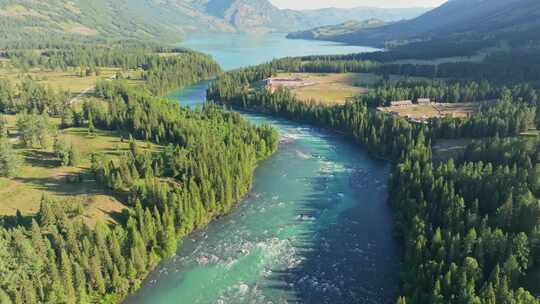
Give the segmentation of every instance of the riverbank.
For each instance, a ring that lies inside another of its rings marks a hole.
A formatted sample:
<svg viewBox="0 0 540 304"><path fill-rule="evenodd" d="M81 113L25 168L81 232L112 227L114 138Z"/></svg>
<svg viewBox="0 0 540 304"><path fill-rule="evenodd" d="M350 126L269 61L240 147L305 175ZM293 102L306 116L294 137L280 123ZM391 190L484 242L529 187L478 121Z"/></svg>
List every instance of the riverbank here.
<svg viewBox="0 0 540 304"><path fill-rule="evenodd" d="M275 303L324 301L349 303L359 299L392 304L398 286L399 260L391 230L391 214L386 203L387 190L384 185L388 175L386 163L371 160L366 153L332 133L275 117L244 112L243 116L258 124L270 124L280 129L280 150L257 169L252 190L248 198L229 214L211 223L207 229L196 232L185 241L175 257L164 261L143 284L142 289L127 299L126 303L169 303L183 298L190 303L260 303L271 301ZM192 42L189 47L202 51L207 50L229 70L270 60L274 57L273 51L284 38L273 35L267 40L260 39L244 41L237 36L230 39L214 39ZM365 48L354 48L300 41L304 45L293 48L278 48L283 57L294 55L300 50L306 50L303 54L340 53L361 52ZM201 83L168 96L184 105L199 106L205 101L208 82ZM351 263L359 264L359 272L352 273ZM254 58L266 58L254 63ZM339 251L328 251L337 247Z"/></svg>
<svg viewBox="0 0 540 304"><path fill-rule="evenodd" d="M189 303L263 303L270 300L275 303L296 302L316 303L323 300L334 303L350 303L361 299L392 304L397 291L399 267L398 250L392 236L391 214L386 203L387 192L385 184L388 177L388 164L374 161L363 151L333 133L274 117L243 112L244 117L257 124L271 124L280 130L280 150L257 169L252 190L248 198L229 214L211 223L207 229L196 232L185 240L176 257L166 260L144 282L141 290L127 299L126 303L167 303L180 298ZM351 269L351 263L358 266Z"/></svg>

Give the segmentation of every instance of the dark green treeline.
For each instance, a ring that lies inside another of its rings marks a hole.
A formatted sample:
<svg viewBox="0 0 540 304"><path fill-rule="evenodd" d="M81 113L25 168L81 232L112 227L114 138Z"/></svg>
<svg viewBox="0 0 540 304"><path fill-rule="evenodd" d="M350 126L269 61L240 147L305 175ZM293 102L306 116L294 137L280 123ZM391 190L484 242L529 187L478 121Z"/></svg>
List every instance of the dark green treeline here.
<svg viewBox="0 0 540 304"><path fill-rule="evenodd" d="M404 245L404 262L402 268L402 295L397 303L539 303L528 291L520 287L529 272L540 265L540 204L539 200L540 168L538 164L540 148L538 141L531 142L515 136L534 124L536 100L526 100L510 93L497 95L501 100L491 107L487 107L478 114L465 119L434 120L426 124L411 123L404 119L375 112L361 99L346 104L330 107L300 102L289 91L279 90L273 93L257 88L257 82L275 73L271 64L224 74L208 91L209 98L224 104L278 115L328 128L343 133L366 148L373 155L389 159L394 163L390 185L390 202L394 211L396 233ZM431 143L440 138L455 138L465 135L476 137L492 137L481 144L470 145L463 158L436 163L432 158ZM285 63L279 69L287 71Z"/></svg>
<svg viewBox="0 0 540 304"><path fill-rule="evenodd" d="M195 110L182 109L177 103L156 97L147 91L158 93L166 89L215 76L220 70L203 55L188 53L179 58L165 58L153 57L148 62L147 90L135 88L120 80L99 82L96 92L108 102L86 102L81 112L76 111L62 118L67 126L72 125L123 131L137 138L161 144L162 148L155 151L143 150L130 138L130 150L115 160L97 152L92 157L92 169L97 183L109 189L129 206L120 214L115 215L118 224L111 226L99 223L93 229L83 223L80 211L63 202L55 202L44 196L38 215L6 217L0 219L0 303L118 303L129 293L137 289L144 278L161 260L175 254L178 240L195 229L201 228L214 218L229 211L249 190L254 170L258 162L272 154L277 148L278 140L276 131L268 126L254 127L236 113L225 111L214 106L208 106ZM65 98L39 98L48 94L46 90L37 89L22 93L8 92L0 87L0 96L7 96L2 110L12 113L23 111L44 115L62 116L61 106L51 107L55 103L65 104ZM160 87L152 86L158 79L167 81Z"/></svg>

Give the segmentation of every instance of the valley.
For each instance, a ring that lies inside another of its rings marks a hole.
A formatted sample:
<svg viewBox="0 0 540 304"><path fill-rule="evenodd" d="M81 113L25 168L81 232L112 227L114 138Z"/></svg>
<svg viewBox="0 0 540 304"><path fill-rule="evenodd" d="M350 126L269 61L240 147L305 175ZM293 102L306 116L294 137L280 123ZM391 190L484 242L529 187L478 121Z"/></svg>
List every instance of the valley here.
<svg viewBox="0 0 540 304"><path fill-rule="evenodd" d="M140 291L127 298L126 303L168 303L179 297L191 303L211 303L215 302L258 303L270 301L277 303L321 301L339 303L348 303L355 300L392 302L397 286L397 246L391 236L390 212L384 202L387 194L384 184L388 176L387 167L384 163L371 160L363 151L349 144L340 136L305 125L270 116L240 112L257 125L270 124L280 132L280 149L257 169L249 196L230 214L210 224L208 228L194 234L182 243L177 256L165 261L145 280ZM234 45L211 38L207 43L197 42L198 50L206 50L211 45L211 54L230 70L248 66L258 57L261 63L273 58L277 40L286 45L291 44L282 35L279 41L272 34L264 39L258 38L256 46L257 55L251 54L255 46L252 39L245 36ZM321 45L316 42L295 41L296 48L281 48L284 57L309 49L309 54L346 53L354 50L344 45ZM168 97L190 107L200 106L204 101L210 82L204 81L199 84L173 93ZM348 265L352 262L362 266L360 272L353 275ZM342 248L339 258L326 255L335 247ZM243 53L245 45L249 45L248 53ZM364 197L359 204L357 197Z"/></svg>
<svg viewBox="0 0 540 304"><path fill-rule="evenodd" d="M540 44L537 2L529 0L452 0L432 9L415 8L416 0L394 10L389 1L370 7L309 9L319 4L305 3L302 10L281 9L268 0L170 0L164 1L0 0L0 295L0 304L115 303L306 303L539 304L540 232Z"/></svg>
<svg viewBox="0 0 540 304"><path fill-rule="evenodd" d="M136 1L132 2L105 0L94 1L76 0L57 0L45 1L23 0L16 1L2 0L0 6L1 37L10 39L15 36L20 37L28 37L35 41L45 40L41 34L48 33L62 40L79 39L88 41L96 38L119 39L141 39L177 42L180 35L185 37L202 32L206 34L227 33L253 33L286 32L339 23L355 19L364 19L375 17L388 21L394 21L412 18L426 12L427 8L385 9L366 7L359 7L352 10L344 9L326 9L305 11L281 10L266 0L210 0Z"/></svg>

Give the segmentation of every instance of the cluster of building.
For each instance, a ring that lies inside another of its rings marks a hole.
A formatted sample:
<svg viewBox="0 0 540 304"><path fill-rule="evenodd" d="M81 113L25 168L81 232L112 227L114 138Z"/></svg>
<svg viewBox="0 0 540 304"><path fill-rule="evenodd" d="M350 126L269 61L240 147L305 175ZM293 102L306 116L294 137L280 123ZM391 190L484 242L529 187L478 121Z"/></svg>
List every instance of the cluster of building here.
<svg viewBox="0 0 540 304"><path fill-rule="evenodd" d="M426 123L430 117L429 115L421 114L423 115L408 113L410 110L419 106L433 106L435 105L430 98L418 98L415 103L413 100L399 100L390 102L390 106L377 108L378 111L387 113L394 116L402 116L408 119L409 121L419 123Z"/></svg>
<svg viewBox="0 0 540 304"><path fill-rule="evenodd" d="M414 104L412 100L401 100L397 101L391 101L390 103L390 107L404 107L413 106L415 103ZM431 103L431 99L429 98L418 98L416 104L421 105L430 105Z"/></svg>
<svg viewBox="0 0 540 304"><path fill-rule="evenodd" d="M282 77L272 77L267 79L266 78L265 83L269 90L274 91L280 88L296 88L313 85L315 84L314 82L310 82L298 77L294 78Z"/></svg>

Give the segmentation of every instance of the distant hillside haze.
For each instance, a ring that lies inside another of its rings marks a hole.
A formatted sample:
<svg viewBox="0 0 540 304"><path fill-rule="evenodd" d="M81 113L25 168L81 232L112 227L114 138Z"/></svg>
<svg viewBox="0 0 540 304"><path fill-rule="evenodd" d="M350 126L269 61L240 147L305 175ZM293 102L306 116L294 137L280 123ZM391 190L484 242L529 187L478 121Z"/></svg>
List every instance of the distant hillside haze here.
<svg viewBox="0 0 540 304"><path fill-rule="evenodd" d="M14 36L25 36L40 35L44 33L63 35L114 37L145 39L175 39L186 35L213 32L288 32L341 23L351 20L365 20L371 18L376 18L387 22L413 18L428 10L424 8L387 9L361 7L353 9L325 9L301 11L279 9L267 0L46 0L0 0L0 38L12 40Z"/></svg>
<svg viewBox="0 0 540 304"><path fill-rule="evenodd" d="M295 39L301 39L324 40L331 40L337 36L341 36L357 32L359 30L363 29L380 27L386 25L387 23L381 20L377 19L370 19L363 21L357 21L353 20L342 23L337 25L333 25L318 27L310 30L291 33L286 38Z"/></svg>
<svg viewBox="0 0 540 304"><path fill-rule="evenodd" d="M386 27L383 32L388 33L390 39L403 39L428 34L433 35L448 34L460 32L488 32L504 30L523 29L539 22L540 2L535 0L451 0L440 7L426 13L418 18Z"/></svg>
<svg viewBox="0 0 540 304"><path fill-rule="evenodd" d="M411 20L402 21L374 28L360 28L353 32L349 32L323 37L328 40L358 44L382 46L393 41L413 41L421 39L439 38L450 35L454 36L459 35L464 39L469 39L473 36L492 39L497 37L514 40L519 38L525 41L529 39L538 40L540 31L540 0L451 0L441 6ZM290 37L296 37L299 33L293 33Z"/></svg>
<svg viewBox="0 0 540 304"><path fill-rule="evenodd" d="M299 0L295 1L287 0L270 0L272 4L273 4L280 8L285 9L303 10L310 9L319 9L332 7L339 8L371 7L384 8L405 8L426 7L430 7L434 8L439 6L448 0L406 0L408 1L400 0L361 0Z"/></svg>
<svg viewBox="0 0 540 304"><path fill-rule="evenodd" d="M13 36L23 36L38 37L44 33L62 35L114 37L148 39L162 39L197 30L203 23L206 30L234 31L233 27L221 20L205 14L195 9L188 2L175 0L49 0L45 1L35 0L0 0L0 37L6 39L13 39Z"/></svg>
<svg viewBox="0 0 540 304"><path fill-rule="evenodd" d="M357 7L355 8L331 8L311 10L305 10L301 11L304 16L311 19L313 23L320 23L315 26L321 26L334 25L349 21L363 21L371 19L377 19L386 22L390 22L416 18L431 9L429 8L398 8L394 9L390 8L364 7Z"/></svg>
<svg viewBox="0 0 540 304"><path fill-rule="evenodd" d="M294 11L296 10L283 10L279 9L266 0L200 0L199 5L203 11L212 16L223 20L239 31L246 32L269 32L273 31L288 32L292 29L308 29L314 27L336 24L351 20L363 20L372 18L376 18L385 21L393 21L414 18L429 10L424 8L386 9L366 7L361 7L348 9L329 8L325 9Z"/></svg>

